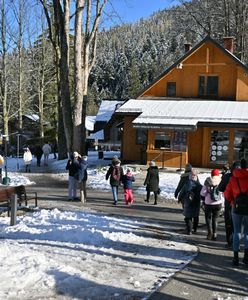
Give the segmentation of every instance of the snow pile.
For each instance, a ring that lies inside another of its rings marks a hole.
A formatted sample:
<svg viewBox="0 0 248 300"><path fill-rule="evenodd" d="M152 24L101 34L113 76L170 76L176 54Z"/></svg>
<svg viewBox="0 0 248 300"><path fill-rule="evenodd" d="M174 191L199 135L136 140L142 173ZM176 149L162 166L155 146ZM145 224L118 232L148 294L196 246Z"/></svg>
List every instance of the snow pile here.
<svg viewBox="0 0 248 300"><path fill-rule="evenodd" d="M157 225L146 224L135 219L116 218L80 212L67 211L63 212L56 209L50 210L43 210L20 217L16 226L9 227L9 218L0 218L0 272L4 275L1 279L0 299L96 299L132 299L136 297L145 298L165 280L189 263L196 254L198 248L184 243L177 237L167 232Z"/></svg>

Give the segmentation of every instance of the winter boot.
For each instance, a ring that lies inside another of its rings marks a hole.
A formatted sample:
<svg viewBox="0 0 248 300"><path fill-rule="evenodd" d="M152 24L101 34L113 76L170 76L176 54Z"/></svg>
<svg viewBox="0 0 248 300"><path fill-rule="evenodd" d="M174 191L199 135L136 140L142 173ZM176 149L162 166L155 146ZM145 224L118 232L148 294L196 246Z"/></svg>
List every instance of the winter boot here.
<svg viewBox="0 0 248 300"><path fill-rule="evenodd" d="M245 249L243 261L244 264L248 266L248 249Z"/></svg>
<svg viewBox="0 0 248 300"><path fill-rule="evenodd" d="M213 233L212 238L212 240L216 241L217 239L217 233Z"/></svg>
<svg viewBox="0 0 248 300"><path fill-rule="evenodd" d="M213 235L212 231L208 231L207 239L210 240L212 239Z"/></svg>
<svg viewBox="0 0 248 300"><path fill-rule="evenodd" d="M239 256L238 251L234 251L233 264L233 266L239 266Z"/></svg>

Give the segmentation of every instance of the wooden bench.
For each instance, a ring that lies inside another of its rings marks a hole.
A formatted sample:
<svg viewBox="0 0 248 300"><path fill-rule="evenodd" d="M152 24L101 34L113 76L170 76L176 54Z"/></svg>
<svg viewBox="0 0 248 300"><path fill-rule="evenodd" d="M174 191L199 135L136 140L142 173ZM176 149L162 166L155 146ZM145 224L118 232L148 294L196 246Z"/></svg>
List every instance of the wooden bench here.
<svg viewBox="0 0 248 300"><path fill-rule="evenodd" d="M16 194L17 196L17 203L18 203L20 207L22 203L25 202L26 207L27 205L29 200L33 200L35 201L35 205L36 207L38 206L38 202L37 193L35 192L31 194L27 194L26 191L25 186L23 185L20 186L15 186L0 187L0 202L2 203L6 203L7 205L8 211L8 215L9 217L11 196Z"/></svg>

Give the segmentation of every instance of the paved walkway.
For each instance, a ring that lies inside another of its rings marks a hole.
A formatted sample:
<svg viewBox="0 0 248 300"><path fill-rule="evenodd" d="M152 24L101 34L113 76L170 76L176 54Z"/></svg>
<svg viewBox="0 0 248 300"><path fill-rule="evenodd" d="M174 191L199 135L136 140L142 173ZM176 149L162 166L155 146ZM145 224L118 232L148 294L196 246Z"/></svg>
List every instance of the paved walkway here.
<svg viewBox="0 0 248 300"><path fill-rule="evenodd" d="M43 208L50 208L55 207L63 209L81 209L100 212L105 214L127 216L131 218L141 218L148 222L157 223L164 225L166 229L181 235L190 243L195 244L199 249L199 253L195 260L161 287L160 290L153 294L149 299L153 300L176 299L217 299L219 300L224 299L228 300L235 299L248 299L248 268L241 266L238 268L233 268L231 263L232 257L232 252L225 249L224 219L220 218L218 241L206 241L206 229L203 215L200 216L200 227L197 234L189 236L181 234L184 228L184 223L181 208L175 201L170 201L160 198L159 205L148 204L144 202L144 196L136 194L136 204L131 208L127 208L124 204L120 203L116 206L112 206L112 196L110 191L105 192L89 189L87 203L83 204L79 202L67 202L67 182L58 179L51 174L38 173L38 170L32 170L35 172L26 175L32 180L36 182L36 186L28 187L29 191L37 191L39 198L39 206ZM145 172L141 172L134 185L139 185L144 181ZM119 197L123 200L123 194ZM39 171L44 171L42 167Z"/></svg>

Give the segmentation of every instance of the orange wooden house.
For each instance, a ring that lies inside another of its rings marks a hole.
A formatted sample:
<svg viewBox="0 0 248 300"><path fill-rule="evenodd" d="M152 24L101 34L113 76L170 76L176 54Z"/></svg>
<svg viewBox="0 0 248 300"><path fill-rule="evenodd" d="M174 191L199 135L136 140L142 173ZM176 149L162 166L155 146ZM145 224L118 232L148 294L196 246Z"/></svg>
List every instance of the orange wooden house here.
<svg viewBox="0 0 248 300"><path fill-rule="evenodd" d="M182 167L189 162L194 166L201 167L219 167L227 163L231 163L235 160L239 160L243 157L248 158L248 69L233 53L233 38L224 38L224 47L210 37L206 37L192 49L189 43L185 45L186 50L185 55L170 67L150 85L142 91L136 99L130 99L117 110L117 114L121 115L123 119L122 150L122 159L126 161L137 161L144 163L154 160L160 167Z"/></svg>

